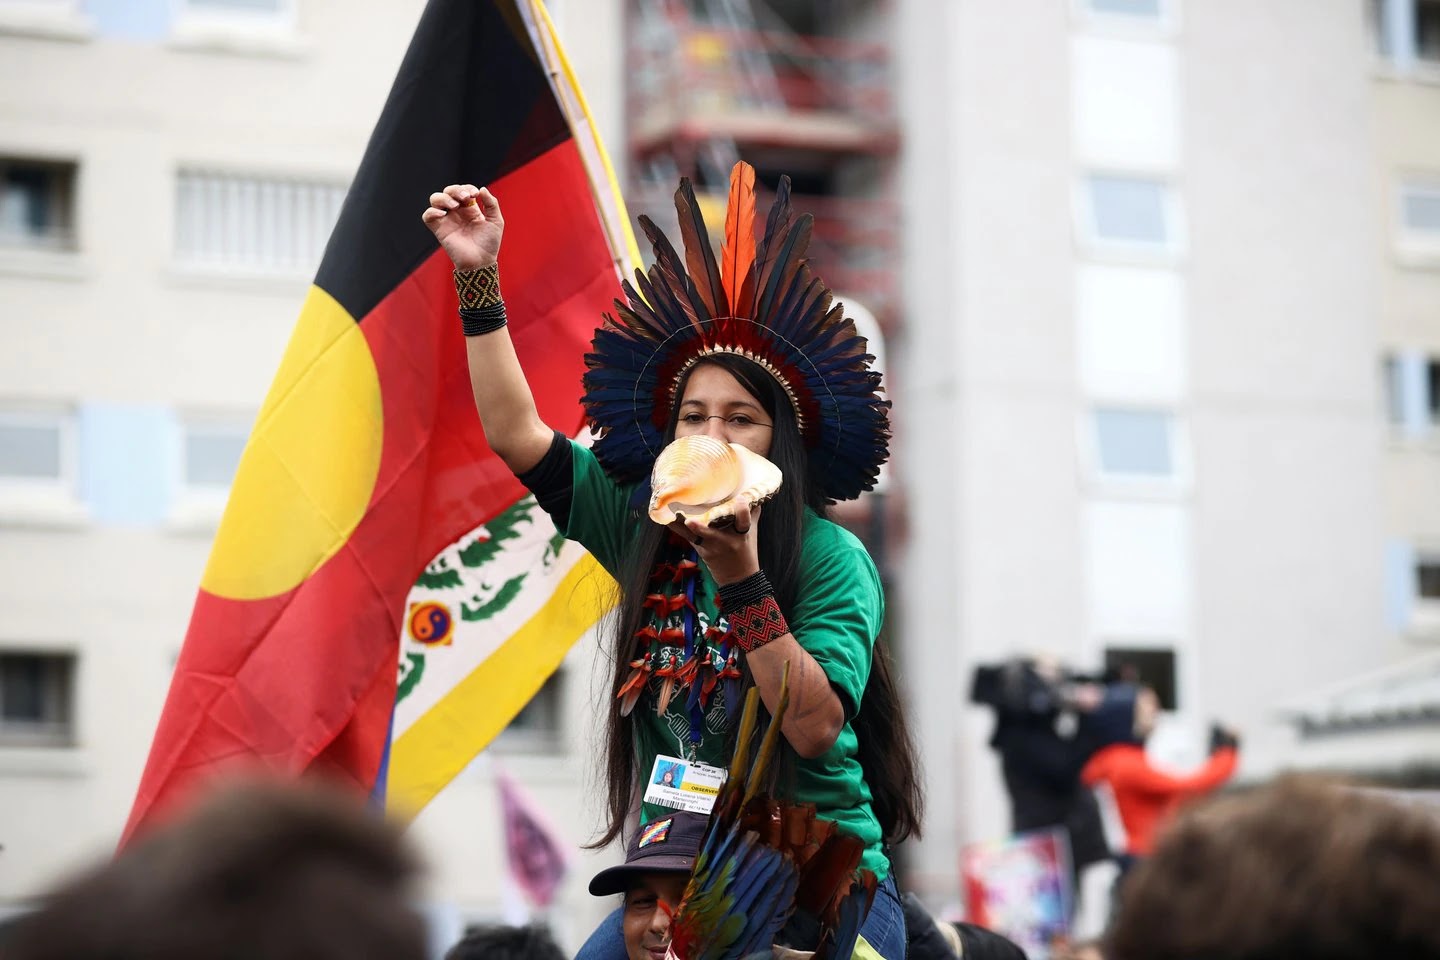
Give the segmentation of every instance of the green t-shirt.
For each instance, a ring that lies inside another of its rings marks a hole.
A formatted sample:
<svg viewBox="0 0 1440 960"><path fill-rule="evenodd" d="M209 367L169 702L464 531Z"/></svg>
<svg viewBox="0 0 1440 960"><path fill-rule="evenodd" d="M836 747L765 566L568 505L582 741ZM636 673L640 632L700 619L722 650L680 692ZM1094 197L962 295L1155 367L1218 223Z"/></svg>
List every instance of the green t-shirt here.
<svg viewBox="0 0 1440 960"><path fill-rule="evenodd" d="M814 803L818 814L868 844L861 865L883 880L889 874L889 863L881 847L881 831L857 755L857 740L852 724L870 674L873 648L883 618L884 600L878 573L863 545L848 531L808 510L804 516L797 596L791 608L784 611L792 635L823 669L845 708L845 723L830 751L815 759L795 758L791 794L796 801ZM637 518L630 506L634 486L620 486L607 476L589 449L572 442L574 487L566 536L582 544L618 580L627 545L649 519ZM664 716L656 716L656 693L662 680L652 674L646 691L634 710L638 776L648 778L657 754L689 757L691 721L683 692L673 697ZM694 758L716 767L729 765L726 739L730 718L721 683L716 689L705 712L702 737ZM696 616L699 630L718 623L714 583L702 562Z"/></svg>

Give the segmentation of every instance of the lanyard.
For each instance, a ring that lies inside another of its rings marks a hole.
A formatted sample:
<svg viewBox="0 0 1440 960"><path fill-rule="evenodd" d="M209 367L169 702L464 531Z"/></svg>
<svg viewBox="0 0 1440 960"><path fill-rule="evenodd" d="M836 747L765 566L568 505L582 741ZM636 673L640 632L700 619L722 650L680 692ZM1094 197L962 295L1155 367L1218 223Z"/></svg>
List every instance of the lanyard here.
<svg viewBox="0 0 1440 960"><path fill-rule="evenodd" d="M687 664L696 653L695 635L698 618L696 607L696 586L700 577L699 556L693 549L686 549L687 559L692 559L696 564L693 576L686 578L685 588L687 602L682 609L684 632L684 656ZM687 698L690 724L689 735L690 758L693 762L703 735L704 721L704 711L698 697L692 695ZM699 684L699 673L697 672L695 683ZM707 649L706 656L710 655Z"/></svg>

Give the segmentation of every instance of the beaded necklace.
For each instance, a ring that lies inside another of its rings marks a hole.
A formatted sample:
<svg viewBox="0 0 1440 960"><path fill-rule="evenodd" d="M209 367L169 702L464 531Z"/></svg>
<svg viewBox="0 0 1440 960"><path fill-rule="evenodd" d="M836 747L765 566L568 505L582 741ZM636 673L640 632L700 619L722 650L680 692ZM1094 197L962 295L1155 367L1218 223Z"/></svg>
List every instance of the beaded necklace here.
<svg viewBox="0 0 1440 960"><path fill-rule="evenodd" d="M690 544L673 537L670 546L674 560L658 562L651 574L643 606L650 614L635 634L635 658L630 662L631 672L617 694L622 717L630 714L647 689L653 688L656 716L665 717L676 694L684 694L691 759L705 733L705 715L717 686L724 682L724 704L735 704L741 677L738 648L729 635L727 622L721 617L712 625L699 610L704 592L698 557Z"/></svg>

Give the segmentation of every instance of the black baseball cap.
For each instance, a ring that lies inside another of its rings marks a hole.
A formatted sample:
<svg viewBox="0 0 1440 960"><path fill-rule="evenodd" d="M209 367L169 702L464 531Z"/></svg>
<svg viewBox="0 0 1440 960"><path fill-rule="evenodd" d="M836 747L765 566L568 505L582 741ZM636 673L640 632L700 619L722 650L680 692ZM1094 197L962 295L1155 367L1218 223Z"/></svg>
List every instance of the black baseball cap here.
<svg viewBox="0 0 1440 960"><path fill-rule="evenodd" d="M638 875L649 873L691 873L710 819L707 815L675 810L642 826L628 840L625 863L604 869L592 877L588 889L592 895L603 896L625 892Z"/></svg>

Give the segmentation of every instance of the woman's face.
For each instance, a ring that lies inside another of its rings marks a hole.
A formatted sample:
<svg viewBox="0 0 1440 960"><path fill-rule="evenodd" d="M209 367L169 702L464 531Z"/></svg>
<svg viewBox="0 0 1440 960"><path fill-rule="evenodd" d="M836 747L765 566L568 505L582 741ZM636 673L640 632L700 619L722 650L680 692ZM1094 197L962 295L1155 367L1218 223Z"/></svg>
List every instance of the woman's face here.
<svg viewBox="0 0 1440 960"><path fill-rule="evenodd" d="M748 392L732 374L715 364L700 364L690 374L678 407L675 436L709 435L725 442L738 444L763 457L769 455L774 426L771 418L757 399Z"/></svg>
<svg viewBox="0 0 1440 960"><path fill-rule="evenodd" d="M668 786L674 783L674 772L667 770L662 776L662 783Z"/></svg>

